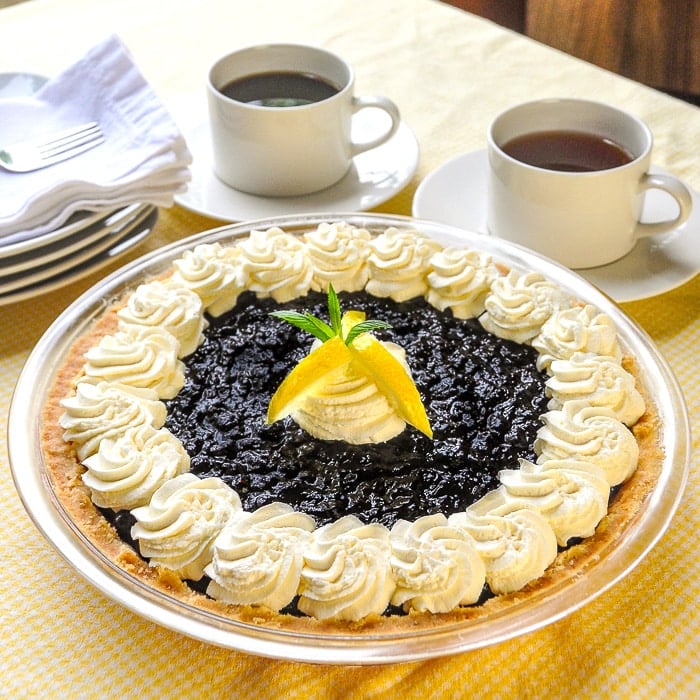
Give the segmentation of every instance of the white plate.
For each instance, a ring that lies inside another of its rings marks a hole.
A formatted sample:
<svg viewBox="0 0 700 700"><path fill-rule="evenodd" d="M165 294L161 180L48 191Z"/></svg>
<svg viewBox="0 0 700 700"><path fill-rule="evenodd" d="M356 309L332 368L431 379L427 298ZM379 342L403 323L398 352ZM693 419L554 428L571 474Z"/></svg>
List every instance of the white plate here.
<svg viewBox="0 0 700 700"><path fill-rule="evenodd" d="M700 195L692 191L693 209L689 220L682 226L668 234L642 239L628 255L614 263L596 268L580 269L575 271L617 301L626 302L657 295L681 285L700 272ZM413 215L488 235L486 224L487 171L487 154L484 149L451 159L427 176L418 187L413 199ZM668 194L653 189L646 195L642 217L643 221L656 221L674 217L677 206Z"/></svg>
<svg viewBox="0 0 700 700"><path fill-rule="evenodd" d="M19 72L4 72L0 74L0 99L20 97L30 95L35 92L47 82L48 78L38 74Z"/></svg>
<svg viewBox="0 0 700 700"><path fill-rule="evenodd" d="M42 234L35 235L32 231L21 231L9 234L0 237L0 260L4 266L4 259L22 254L31 253L34 249L44 247L71 236L92 225L111 213L111 209L97 212L81 211L75 213L60 227Z"/></svg>
<svg viewBox="0 0 700 700"><path fill-rule="evenodd" d="M115 213L85 232L85 238L78 234L72 239L14 258L4 260L0 273L0 295L37 283L73 268L103 252L112 249L121 242L131 237L132 232L148 218L153 209L152 205L135 205Z"/></svg>
<svg viewBox="0 0 700 700"><path fill-rule="evenodd" d="M95 246L106 238L114 236L136 221L139 215L145 216L151 207L145 204L134 204L114 210L100 212L98 218L91 217L83 220L83 226L73 226L75 230L56 239L51 238L46 243L9 255L6 250L0 248L0 284L8 278L24 272L35 271L39 267L56 263L61 260L85 251L90 247L96 252Z"/></svg>
<svg viewBox="0 0 700 700"><path fill-rule="evenodd" d="M305 196L270 198L247 194L229 187L215 177L212 168L211 145L207 120L203 118L189 128L183 126L184 120L178 120L193 157L191 168L192 179L186 192L175 196L175 201L187 209L227 221L240 221L258 218L308 212L363 211L383 203L401 190L408 182L418 167L419 147L415 136L408 126L402 123L393 137L383 145L355 157L350 170L338 183L322 191Z"/></svg>
<svg viewBox="0 0 700 700"><path fill-rule="evenodd" d="M77 281L111 263L126 253L152 233L158 216L158 208L151 205L126 225L122 224L98 246L93 246L77 255L63 259L55 265L50 265L38 271L34 274L19 278L17 283L0 279L0 288L7 291L0 291L0 306L6 305L22 301L45 294Z"/></svg>

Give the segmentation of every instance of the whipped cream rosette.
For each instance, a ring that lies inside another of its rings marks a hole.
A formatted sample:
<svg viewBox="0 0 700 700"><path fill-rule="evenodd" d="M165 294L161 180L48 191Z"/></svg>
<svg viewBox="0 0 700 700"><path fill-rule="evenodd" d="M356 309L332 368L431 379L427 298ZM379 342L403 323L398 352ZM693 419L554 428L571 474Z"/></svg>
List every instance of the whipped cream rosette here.
<svg viewBox="0 0 700 700"><path fill-rule="evenodd" d="M190 459L181 442L165 428L155 429L146 423L126 430L115 438L102 438L97 452L82 462L87 469L81 479L90 490L94 504L105 508L120 509L129 509L148 504L156 490L166 482L189 470Z"/></svg>
<svg viewBox="0 0 700 700"><path fill-rule="evenodd" d="M311 540L311 532L316 528L313 519L283 503L271 503L251 513L242 511L236 512L214 541L212 562L204 569L211 581L206 592L214 598L238 605L263 605L274 610L279 610L289 605L297 594L304 564L304 554Z"/></svg>
<svg viewBox="0 0 700 700"><path fill-rule="evenodd" d="M170 282L172 287L182 286L197 294L204 308L213 316L220 315L234 306L239 293L246 287L245 270L238 264L239 252L236 248L224 247L217 243L212 244L200 244L191 251L186 251L174 264L175 270Z"/></svg>
<svg viewBox="0 0 700 700"><path fill-rule="evenodd" d="M160 327L150 326L129 326L113 334L104 336L99 343L85 354L84 372L87 379L93 383L104 381L114 384L121 384L139 389L151 389L162 399L173 398L180 390L184 383L184 365L178 358L180 351L179 343L173 335Z"/></svg>
<svg viewBox="0 0 700 700"><path fill-rule="evenodd" d="M590 405L587 401L566 401L562 409L550 411L542 416L543 425L539 430L534 446L539 462L551 460L572 460L590 462L602 468L610 486L615 486L625 481L634 471L637 465L639 456L639 447L633 434L615 415L612 410Z"/></svg>
<svg viewBox="0 0 700 700"><path fill-rule="evenodd" d="M379 524L366 525L354 516L348 515L315 531L305 557L305 564L301 574L299 609L320 619L357 620L372 614L379 615L387 608L395 589L395 583L390 563L389 531Z"/></svg>
<svg viewBox="0 0 700 700"><path fill-rule="evenodd" d="M484 563L486 580L492 592L502 594L519 590L527 584L541 576L554 559L557 552L556 536L544 517L538 511L525 507L511 509L503 508L500 497L489 494L463 512L451 515L448 520L449 524L470 534Z"/></svg>
<svg viewBox="0 0 700 700"><path fill-rule="evenodd" d="M66 398L61 402L65 411L60 420L60 425L64 430L64 439L75 445L78 457L81 461L98 451L100 444L103 440L117 438L129 429L144 426L159 428L163 426L166 416L166 408L154 390L129 387L122 384L112 384L106 381L95 383L85 380L78 382L75 395Z"/></svg>
<svg viewBox="0 0 700 700"><path fill-rule="evenodd" d="M486 298L490 291L492 283L499 273L490 255L469 249L447 248L434 254L430 260L432 270L427 276L428 286L427 301L440 310L450 309L455 317L464 319L478 316L484 311Z"/></svg>
<svg viewBox="0 0 700 700"><path fill-rule="evenodd" d="M179 572L185 579L199 580L204 574L204 568L212 560L214 542L221 531L241 506L239 496L219 478L200 479L191 473L184 473L164 483L153 495L148 505L136 508L132 512L136 522L132 529L132 536L139 541L141 551L151 562Z"/></svg>
<svg viewBox="0 0 700 700"><path fill-rule="evenodd" d="M391 562L396 581L396 589L392 597L392 603L398 606L405 605L418 611L436 613L449 611L460 605L474 604L481 596L485 580L485 566L472 538L465 529L449 525L446 517L441 513L420 518L413 522L399 520L391 529L392 558Z"/></svg>
<svg viewBox="0 0 700 700"><path fill-rule="evenodd" d="M371 251L369 243L373 236L365 229L356 228L345 223L321 224L316 230L305 233L304 239L313 270L312 289L319 291L326 290L331 284L337 292L356 291L364 288L369 278L369 272L367 259Z"/></svg>
<svg viewBox="0 0 700 700"><path fill-rule="evenodd" d="M242 268L246 273L248 281L247 288L263 297L269 296L279 302L290 300L306 294L311 287L313 276L313 268L305 246L300 239L277 228L264 231L253 230L248 239L240 243L240 254L244 261Z"/></svg>
<svg viewBox="0 0 700 700"><path fill-rule="evenodd" d="M120 330L126 330L133 326L161 328L171 334L179 344L179 357L186 357L194 352L203 340L203 332L207 325L203 312L203 302L199 295L185 286L181 286L172 280L156 281L139 285L123 307L117 313Z"/></svg>
<svg viewBox="0 0 700 700"><path fill-rule="evenodd" d="M430 261L434 253L440 250L439 243L416 232L407 232L390 227L370 242L371 252L368 258L370 276L365 289L371 294L381 297L389 297L399 302L418 296L423 296L428 290L427 276L430 271Z"/></svg>

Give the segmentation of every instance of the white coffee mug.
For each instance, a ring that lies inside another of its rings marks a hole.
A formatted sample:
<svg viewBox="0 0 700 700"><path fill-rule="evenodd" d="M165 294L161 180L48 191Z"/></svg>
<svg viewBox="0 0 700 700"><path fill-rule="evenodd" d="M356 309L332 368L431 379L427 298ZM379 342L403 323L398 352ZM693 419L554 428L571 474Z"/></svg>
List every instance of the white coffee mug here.
<svg viewBox="0 0 700 700"><path fill-rule="evenodd" d="M263 196L292 196L313 193L335 184L348 172L354 156L384 143L394 134L400 123L399 109L391 100L381 96L354 97L354 74L350 65L335 54L316 47L293 44L270 44L250 47L233 52L219 59L209 71L207 88L213 155L214 173L225 183L238 190ZM267 106L237 100L223 94L221 90L234 81L251 76L274 72L295 73L316 76L335 88L334 94L321 100L295 106ZM366 108L380 109L389 116L388 125L381 119L377 136L369 141L357 143L352 140L351 128L354 113Z"/></svg>
<svg viewBox="0 0 700 700"><path fill-rule="evenodd" d="M489 168L487 224L490 234L518 243L554 259L571 268L587 268L608 264L626 255L640 238L672 231L687 220L693 204L687 188L672 175L650 174L652 135L647 126L629 113L601 103L574 99L545 99L515 106L498 115L490 125L488 133L488 152ZM532 133L553 131L582 132L610 140L629 153L629 162L605 169L582 172L563 171L532 165L517 159L502 150L512 140ZM656 223L640 223L644 192L653 188L664 190L676 200L679 212L674 219Z"/></svg>

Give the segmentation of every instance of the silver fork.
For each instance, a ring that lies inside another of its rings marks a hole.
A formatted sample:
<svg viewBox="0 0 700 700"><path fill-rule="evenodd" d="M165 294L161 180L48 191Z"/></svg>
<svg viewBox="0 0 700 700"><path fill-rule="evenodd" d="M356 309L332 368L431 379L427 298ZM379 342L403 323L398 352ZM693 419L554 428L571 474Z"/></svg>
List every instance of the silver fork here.
<svg viewBox="0 0 700 700"><path fill-rule="evenodd" d="M13 172L27 172L43 168L73 157L98 145L104 141L104 137L97 122L91 122L50 135L43 140L18 142L0 149L0 167Z"/></svg>

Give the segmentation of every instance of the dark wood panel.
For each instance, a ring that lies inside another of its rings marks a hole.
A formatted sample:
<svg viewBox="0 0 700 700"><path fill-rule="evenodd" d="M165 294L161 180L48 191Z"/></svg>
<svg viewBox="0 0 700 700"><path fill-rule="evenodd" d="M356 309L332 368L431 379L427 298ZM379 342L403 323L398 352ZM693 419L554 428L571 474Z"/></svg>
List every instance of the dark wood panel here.
<svg viewBox="0 0 700 700"><path fill-rule="evenodd" d="M525 33L535 39L618 73L650 85L674 91L700 94L700 0L590 0L586 1L560 0L527 0L525 24Z"/></svg>
<svg viewBox="0 0 700 700"><path fill-rule="evenodd" d="M519 32L523 34L525 27L525 8L526 0L445 0L447 3L472 13L491 20L501 25Z"/></svg>
<svg viewBox="0 0 700 700"><path fill-rule="evenodd" d="M445 0L450 4L492 20L558 49L645 84L689 98L693 101L700 99L700 0Z"/></svg>

